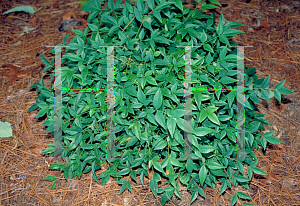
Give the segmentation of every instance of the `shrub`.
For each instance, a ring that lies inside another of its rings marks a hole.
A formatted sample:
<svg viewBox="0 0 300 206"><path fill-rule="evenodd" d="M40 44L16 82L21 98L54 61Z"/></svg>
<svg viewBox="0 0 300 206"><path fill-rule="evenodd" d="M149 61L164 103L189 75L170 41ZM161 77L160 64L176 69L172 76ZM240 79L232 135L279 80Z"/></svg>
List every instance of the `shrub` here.
<svg viewBox="0 0 300 206"><path fill-rule="evenodd" d="M240 95L237 101L237 50L230 46L239 46L230 39L243 31L235 29L241 23L231 22L226 23L222 12L218 26L214 24L215 16L205 14L200 10L192 10L182 7L181 1L149 0L145 3L139 0L134 7L127 0L123 6L118 0L116 5L110 0L107 8L100 12L101 4L96 0L89 3L81 9L91 12L88 18L89 24L85 31L73 30L77 35L66 45L67 35L63 40L63 46L67 46L62 58L61 79L63 87L77 89L82 91L62 90L62 144L52 143L43 153L48 154L61 153L65 163L55 163L48 168L62 171L66 179L92 171L93 177L98 183L100 178L102 185L108 182L110 176L116 179L121 186L121 194L126 188L131 190L130 178L135 182L138 174L143 185L145 176L149 176L149 169L153 171L150 180L150 187L154 195L162 192L161 201L162 205L171 198L174 192L180 199L179 180L192 194L191 203L200 195L205 197L204 188L208 186L214 188L216 180L222 182L220 194L233 185L241 185L249 189L247 182L252 179L253 172L257 174L267 174L257 166L258 160L253 150L261 145L265 150L267 143L281 143L278 139L272 136L273 132L261 133L264 128L263 124L270 125L262 113L255 113L255 103L260 103L258 98L268 100L274 97L281 101L281 94L289 94L293 92L283 86L285 81L276 85L274 91L269 88L270 78L260 79L255 73L256 69L245 66L244 82L245 100ZM27 112L40 108L37 117L48 116L44 123L47 127L46 132L53 132L60 127L54 123L54 84L50 90L41 82L31 87L36 87L39 94L36 103ZM114 156L118 159L112 160L107 157L107 147L108 125L112 125L107 110L108 105L114 106L115 141ZM107 52L104 46L114 46L115 76L114 92L115 98L113 105L113 97L105 99L111 86L111 78L108 84L108 69ZM237 128L244 123L245 141L241 141L245 147L245 159L237 160ZM184 84L188 83L189 74L193 88L190 108L192 120L186 114ZM192 68L190 73L184 69L189 63L184 46L192 46L191 51ZM244 105L245 119L237 124L237 115L238 103ZM239 192L232 197L232 206L239 198L250 199L246 194ZM98 177L95 173L107 161L110 167ZM52 69L54 65L54 57L50 63L41 55L42 60L47 66L44 71ZM166 177L167 188L158 188L158 182ZM58 177L50 175L45 180L53 181L53 189ZM217 6L205 3L201 5L209 9ZM249 168L247 177L242 170L247 164ZM50 80L54 82L54 71ZM217 1L209 0L213 3L219 5ZM121 178L128 175L127 179Z"/></svg>

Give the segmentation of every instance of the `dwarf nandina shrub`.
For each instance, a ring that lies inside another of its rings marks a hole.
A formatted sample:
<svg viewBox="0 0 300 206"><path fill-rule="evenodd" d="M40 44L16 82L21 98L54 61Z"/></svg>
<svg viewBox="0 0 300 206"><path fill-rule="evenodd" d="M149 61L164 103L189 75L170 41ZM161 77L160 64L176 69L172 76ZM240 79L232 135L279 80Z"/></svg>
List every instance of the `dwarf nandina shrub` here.
<svg viewBox="0 0 300 206"><path fill-rule="evenodd" d="M138 174L142 185L146 176L150 178L150 187L155 197L162 192L161 201L162 205L171 198L174 192L180 199L179 182L192 193L191 203L200 195L205 197L204 188L208 186L214 188L216 180L222 182L220 195L229 187L241 185L249 189L247 182L252 179L253 174L267 174L262 170L256 167L258 160L253 150L261 145L265 150L268 143L281 143L278 139L272 136L273 132L261 133L264 129L263 124L270 125L262 113L255 113L255 103L260 103L259 98L268 100L274 96L281 102L281 94L289 94L293 92L283 86L285 81L276 85L273 91L269 88L270 77L260 80L255 73L256 69L245 67L244 77L245 103L243 97L236 100L237 73L237 49L230 46L239 46L230 39L243 31L235 29L240 23L226 22L222 13L218 25L214 24L215 16L203 14L201 10L192 10L182 7L181 1L149 0L145 2L138 0L135 7L127 0L124 6L118 1L116 5L110 0L106 9L102 9L98 0L90 2L81 9L90 12L88 26L84 31L72 30L77 34L63 51L61 74L62 87L71 89L62 91L62 131L61 144L51 144L43 153L50 154L61 153L64 163L57 162L48 168L62 171L67 180L91 171L95 180L103 185L113 176L121 186L121 193L126 189L131 190L130 178L136 182ZM36 83L32 86L40 93L35 104L27 112L40 108L37 117L48 116L44 123L47 127L46 132L53 132L60 128L54 121L54 84L50 90L43 84L43 78L40 84ZM191 102L192 113L189 127L184 120L185 116L185 67L187 63L184 58L186 46L191 46L191 86L198 89L192 91ZM245 115L245 160L237 160L237 101L245 105L244 111ZM114 154L115 160L107 160L107 138L108 102L114 101L114 127L115 139ZM107 50L106 46L114 46L114 96L107 97L108 81L107 64ZM232 199L232 205L236 204L237 198L250 199L245 193L236 193ZM54 68L54 57L50 63L41 55L42 60L47 66L44 71ZM107 161L109 168L98 177L95 173ZM158 183L163 178L167 179L168 188L158 188ZM52 187L54 189L57 177L48 175L45 180L54 181ZM213 8L218 6L204 3L203 8ZM249 168L246 175L242 170L247 164ZM185 132L190 135L190 139L184 138ZM67 46L65 36L62 46ZM52 83L54 79L54 70L51 76ZM186 148L191 150L186 157ZM217 1L209 0L213 3L219 5ZM154 171L150 177L149 170Z"/></svg>

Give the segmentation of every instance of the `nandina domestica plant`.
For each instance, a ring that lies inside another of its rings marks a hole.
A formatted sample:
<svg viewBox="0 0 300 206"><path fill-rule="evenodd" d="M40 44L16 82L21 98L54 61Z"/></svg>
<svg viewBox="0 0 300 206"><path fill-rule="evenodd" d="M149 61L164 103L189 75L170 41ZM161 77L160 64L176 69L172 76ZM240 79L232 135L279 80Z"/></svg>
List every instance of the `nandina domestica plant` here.
<svg viewBox="0 0 300 206"><path fill-rule="evenodd" d="M256 68L242 67L245 71L243 89L245 98L237 96L238 61L236 43L231 40L233 36L244 32L234 29L242 24L234 22L226 22L222 13L218 25L214 25L215 15L205 15L203 10L217 7L219 3L215 0L202 4L202 10L192 10L183 7L181 1L149 0L145 2L138 0L135 7L127 0L123 6L120 0L114 5L112 0L108 1L108 8L102 9L102 3L97 0L88 2L82 9L89 12L88 26L84 31L72 30L77 34L67 46L65 37L61 46L66 46L62 60L61 77L62 89L62 109L61 144L53 143L43 153L52 155L60 152L65 162L52 164L49 168L61 171L66 179L76 176L81 177L82 173L92 172L94 180L103 184L107 183L110 177L115 178L121 186L121 194L126 188L131 191L131 183L124 176L136 181L138 175L143 186L145 175L150 178L150 187L154 195L162 194L160 202L164 205L174 194L181 199L179 182L192 193L191 203L200 195L205 197L204 189L208 186L215 189L215 181L222 181L220 195L228 188L239 184L249 189L247 182L251 180L253 173L266 175L264 171L257 167L258 160L253 151L261 146L266 149L267 143L281 143L278 139L272 136L273 132L261 133L264 129L263 124L270 125L262 113L255 113L255 103L260 103L258 98L268 100L274 97L281 102L281 94L289 94L293 92L283 86L285 81L276 85L273 91L269 88L270 78L261 79L255 74ZM60 129L54 118L54 84L49 90L43 83L43 78L40 83L36 83L31 87L36 87L39 94L37 101L27 112L40 108L37 118L47 116L44 124L48 127L45 132L54 132ZM244 124L244 159L237 159L237 125ZM108 139L111 111L113 104L114 141L113 160L107 157L107 144L113 143ZM186 88L198 88L191 91L190 118L187 118ZM245 119L241 122L237 121L239 113L238 103L245 105L244 109ZM47 65L44 72L54 68L54 58L50 62L41 55L42 62ZM242 199L251 199L246 194L239 192L233 196L231 204L235 204L238 197ZM110 166L98 177L96 173L106 161ZM164 177L169 186L163 189L158 187L158 183ZM58 177L50 175L44 179L53 182L53 190ZM111 68L114 69L113 87L108 77L111 73ZM192 87L185 86L190 74ZM242 170L246 165L249 167L246 175ZM115 54L112 60L108 58L108 54ZM153 175L149 176L148 170L153 170ZM50 80L54 82L54 70ZM109 91L113 88L114 96ZM186 71L189 65L190 73Z"/></svg>

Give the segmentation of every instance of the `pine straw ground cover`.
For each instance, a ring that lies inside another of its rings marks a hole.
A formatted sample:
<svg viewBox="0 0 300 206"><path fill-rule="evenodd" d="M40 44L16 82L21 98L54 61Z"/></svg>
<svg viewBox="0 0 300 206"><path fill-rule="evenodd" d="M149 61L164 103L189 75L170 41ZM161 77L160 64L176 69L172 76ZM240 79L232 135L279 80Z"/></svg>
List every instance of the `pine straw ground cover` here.
<svg viewBox="0 0 300 206"><path fill-rule="evenodd" d="M83 23L82 28L86 27L84 19L86 15L74 1L20 1L1 3L1 14L7 10L20 5L30 5L36 8L45 7L33 15L22 13L12 13L8 15L1 15L0 80L0 121L12 123L14 134L18 141L17 148L13 150L16 143L13 137L0 140L0 205L160 205L160 200L154 197L148 185L149 179L145 179L144 188L139 181L132 183L132 193L125 192L119 195L120 186L113 180L104 186L100 186L92 180L90 174L84 175L80 180L74 179L68 182L61 176L54 190L50 190L51 182L43 181L43 178L51 174L58 175L58 171L50 171L47 166L61 160L57 157L48 157L40 154L53 140L52 136L44 133L43 119L35 119L37 112L26 113L29 107L34 104L37 96L35 91L28 89L34 82L38 82L43 74L43 68L39 54L41 53L49 59L53 58L48 53L52 48L44 45L52 46L61 43L63 37L69 32L71 38L76 35L70 31L58 32L62 19L71 16L67 12L72 11L77 15L77 19ZM280 139L283 144L269 145L265 155L260 151L254 151L259 159L258 166L268 173L268 177L255 175L250 183L250 191L240 187L236 188L252 197L252 205L300 205L299 170L300 117L299 112L299 60L300 54L299 11L300 3L296 1L270 1L252 0L249 4L244 1L219 1L223 7L215 11L218 19L221 10L226 20L239 22L245 25L238 28L246 33L236 36L234 41L241 45L253 45L253 48L245 48L245 65L256 67L261 78L271 75L271 87L287 78L285 86L294 91L283 103L273 102L259 106L259 111L263 113L272 126L265 126L268 131L275 130L274 136ZM228 190L222 196L218 196L221 184L217 184L216 189L205 188L206 199L199 198L191 205L230 205L231 196L237 191ZM174 198L165 205L189 205L190 193L182 193L182 200ZM36 29L25 35L19 36L25 25ZM45 77L45 86L50 87L50 78ZM185 6L195 8L191 3ZM101 174L100 170L97 175Z"/></svg>

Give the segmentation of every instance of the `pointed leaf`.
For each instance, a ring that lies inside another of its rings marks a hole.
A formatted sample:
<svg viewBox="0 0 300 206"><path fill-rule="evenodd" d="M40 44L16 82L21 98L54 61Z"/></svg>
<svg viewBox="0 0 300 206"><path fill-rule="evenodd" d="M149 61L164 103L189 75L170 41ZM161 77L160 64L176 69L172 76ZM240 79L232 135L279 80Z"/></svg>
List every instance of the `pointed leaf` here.
<svg viewBox="0 0 300 206"><path fill-rule="evenodd" d="M208 113L207 111L207 116L209 120L218 125L220 125L220 123L218 119L218 118L215 113Z"/></svg>
<svg viewBox="0 0 300 206"><path fill-rule="evenodd" d="M150 182L150 188L153 193L156 198L157 196L158 188L158 184L157 183L154 179L153 177Z"/></svg>
<svg viewBox="0 0 300 206"><path fill-rule="evenodd" d="M137 97L139 101L140 102L144 104L144 103L146 99L146 97L142 90L139 88L138 87Z"/></svg>
<svg viewBox="0 0 300 206"><path fill-rule="evenodd" d="M159 124L160 125L165 129L166 129L165 124L165 117L162 112L158 111L157 111L155 115L155 119Z"/></svg>
<svg viewBox="0 0 300 206"><path fill-rule="evenodd" d="M168 117L167 123L167 127L170 133L172 138L173 138L174 132L175 132L176 122L171 116L169 119Z"/></svg>
<svg viewBox="0 0 300 206"><path fill-rule="evenodd" d="M251 169L252 169L254 173L261 175L269 175L261 169L257 167L251 167Z"/></svg>
<svg viewBox="0 0 300 206"><path fill-rule="evenodd" d="M207 176L207 174L208 170L206 169L205 165L202 165L201 169L200 167L199 176L200 182L203 187L203 183L204 183Z"/></svg>
<svg viewBox="0 0 300 206"><path fill-rule="evenodd" d="M183 11L183 7L182 2L181 0L175 0L175 6L181 10L182 11Z"/></svg>
<svg viewBox="0 0 300 206"><path fill-rule="evenodd" d="M154 6L154 0L148 0L147 3L150 9L153 10Z"/></svg>
<svg viewBox="0 0 300 206"><path fill-rule="evenodd" d="M197 128L193 131L193 135L194 134L197 136L204 136L210 133L215 131L215 130L205 127L199 127Z"/></svg>
<svg viewBox="0 0 300 206"><path fill-rule="evenodd" d="M153 105L155 109L159 109L161 107L162 103L162 96L161 89L159 88L156 93L153 100Z"/></svg>

